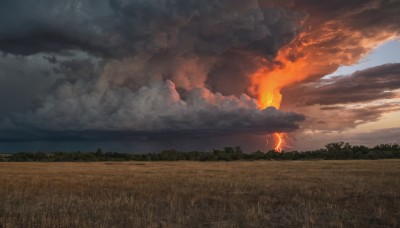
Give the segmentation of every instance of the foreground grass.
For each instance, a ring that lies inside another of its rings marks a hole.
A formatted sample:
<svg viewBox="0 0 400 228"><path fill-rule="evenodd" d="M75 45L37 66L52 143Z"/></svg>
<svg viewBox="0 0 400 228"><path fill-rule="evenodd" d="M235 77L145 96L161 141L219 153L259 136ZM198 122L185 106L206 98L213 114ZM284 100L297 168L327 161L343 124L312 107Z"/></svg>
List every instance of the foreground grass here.
<svg viewBox="0 0 400 228"><path fill-rule="evenodd" d="M230 162L200 163L194 162L116 163L0 163L0 227L205 227L377 227L400 227L400 160L386 160L384 161L320 161L298 162Z"/></svg>

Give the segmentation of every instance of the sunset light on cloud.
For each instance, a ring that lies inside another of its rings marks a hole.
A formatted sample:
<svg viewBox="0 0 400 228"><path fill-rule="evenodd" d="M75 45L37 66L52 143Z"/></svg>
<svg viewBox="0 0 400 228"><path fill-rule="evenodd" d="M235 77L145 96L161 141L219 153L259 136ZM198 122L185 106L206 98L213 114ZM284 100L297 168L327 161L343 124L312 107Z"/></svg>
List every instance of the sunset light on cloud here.
<svg viewBox="0 0 400 228"><path fill-rule="evenodd" d="M399 143L400 124L400 2L381 0L332 1L300 0L232 0L202 1L194 0L162 1L116 0L104 1L76 0L65 2L17 0L0 3L0 150L7 152L23 150L92 149L92 143L107 150L126 152L146 152L169 148L188 150L208 150L233 144L242 146L245 151L290 150L316 149L332 141L347 141L358 144Z"/></svg>

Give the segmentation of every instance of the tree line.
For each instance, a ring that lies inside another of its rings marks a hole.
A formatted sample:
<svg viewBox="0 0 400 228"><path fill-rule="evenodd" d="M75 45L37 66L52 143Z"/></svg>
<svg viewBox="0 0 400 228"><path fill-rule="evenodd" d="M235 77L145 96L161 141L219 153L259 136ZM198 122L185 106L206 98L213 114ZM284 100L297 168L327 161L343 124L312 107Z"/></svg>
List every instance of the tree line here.
<svg viewBox="0 0 400 228"><path fill-rule="evenodd" d="M391 159L400 158L400 146L397 144L383 144L370 148L363 146L352 146L348 143L340 142L327 144L323 149L301 152L295 151L278 153L273 150L266 152L257 151L252 153L244 153L240 147L226 147L221 150L214 150L210 152L202 152L196 151L186 152L174 150L165 150L158 153L136 154L105 152L98 148L95 152L62 152L58 151L50 153L40 152L21 152L5 156L0 154L0 161L5 162L30 162L34 161L41 162L81 162L110 161L179 161L183 160L190 161L225 161L248 160L336 160L359 159Z"/></svg>

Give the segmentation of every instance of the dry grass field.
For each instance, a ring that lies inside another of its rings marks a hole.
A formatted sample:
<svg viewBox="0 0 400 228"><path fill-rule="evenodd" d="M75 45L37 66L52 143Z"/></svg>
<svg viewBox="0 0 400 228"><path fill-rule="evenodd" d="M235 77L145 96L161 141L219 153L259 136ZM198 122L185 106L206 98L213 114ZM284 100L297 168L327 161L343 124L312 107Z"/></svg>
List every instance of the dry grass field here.
<svg viewBox="0 0 400 228"><path fill-rule="evenodd" d="M0 227L7 227L400 227L400 160L385 160L383 161L309 161L287 162L262 161L250 162L160 162L146 163L142 162L112 163L0 163Z"/></svg>

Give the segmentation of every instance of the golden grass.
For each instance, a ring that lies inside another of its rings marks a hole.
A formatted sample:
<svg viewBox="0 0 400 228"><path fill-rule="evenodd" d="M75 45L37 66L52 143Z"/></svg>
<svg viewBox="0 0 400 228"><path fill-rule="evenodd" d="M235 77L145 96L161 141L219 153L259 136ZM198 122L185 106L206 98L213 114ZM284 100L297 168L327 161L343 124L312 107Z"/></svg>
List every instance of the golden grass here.
<svg viewBox="0 0 400 228"><path fill-rule="evenodd" d="M151 163L139 162L115 163L108 162L98 163L0 163L0 227L7 227L245 227L400 227L400 160L385 160L383 161L308 161L286 162L261 161L253 162L217 162L211 163L189 162L155 162Z"/></svg>

